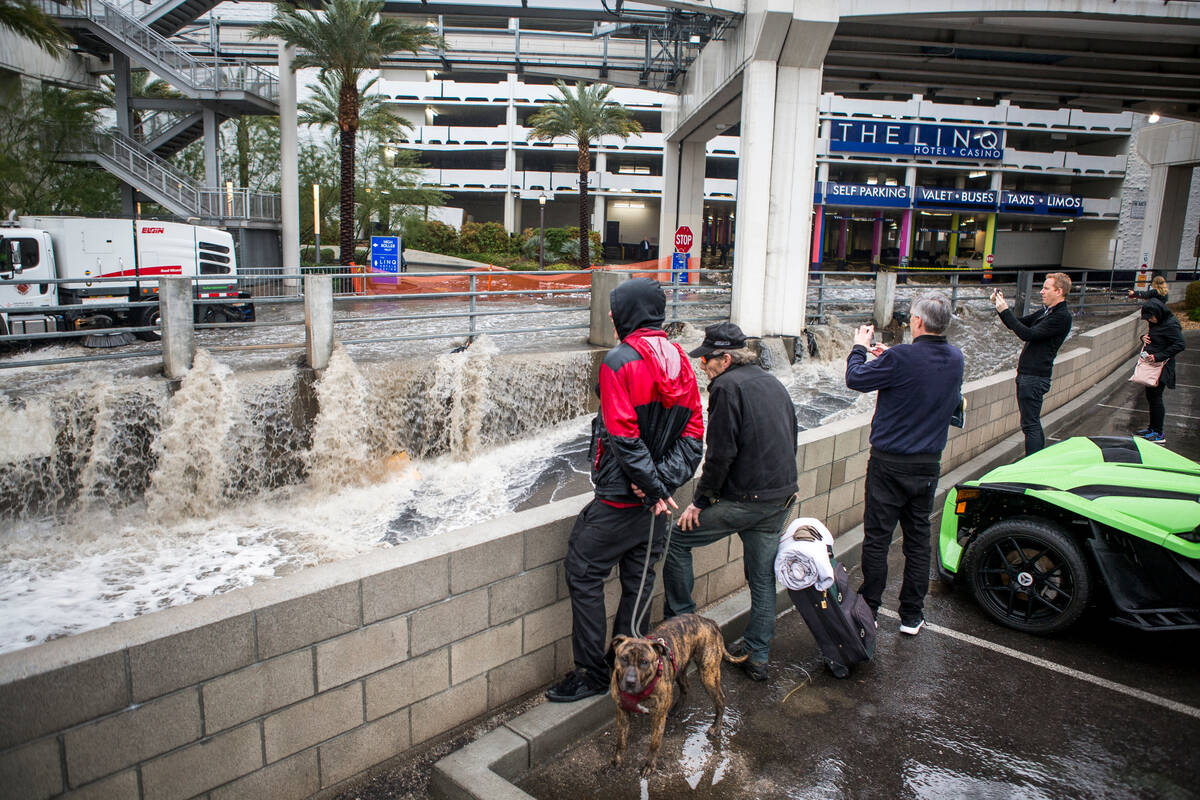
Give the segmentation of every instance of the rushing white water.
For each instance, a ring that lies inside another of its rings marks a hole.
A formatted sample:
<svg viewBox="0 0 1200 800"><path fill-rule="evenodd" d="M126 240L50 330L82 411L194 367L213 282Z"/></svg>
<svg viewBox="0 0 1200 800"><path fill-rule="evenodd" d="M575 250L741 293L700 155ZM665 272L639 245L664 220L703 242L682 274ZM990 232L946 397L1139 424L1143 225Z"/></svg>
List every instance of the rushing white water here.
<svg viewBox="0 0 1200 800"><path fill-rule="evenodd" d="M309 566L464 527L502 514L587 490L587 401L591 390L591 355L583 351L518 355L502 353L485 336L467 350L400 361L336 350L329 368L315 381L295 366L233 370L222 358L199 352L193 369L174 392L150 370L71 369L54 381L54 370L30 371L28 390L0 389L0 652L233 589ZM790 389L804 427L873 406L873 397L846 390L842 377L853 326L836 322L813 330L819 358L804 357L791 364L778 341L767 341L764 362ZM1020 343L987 313L968 305L948 333L968 353L969 377L1011 366ZM700 343L702 330L684 325L678 339L687 350Z"/></svg>

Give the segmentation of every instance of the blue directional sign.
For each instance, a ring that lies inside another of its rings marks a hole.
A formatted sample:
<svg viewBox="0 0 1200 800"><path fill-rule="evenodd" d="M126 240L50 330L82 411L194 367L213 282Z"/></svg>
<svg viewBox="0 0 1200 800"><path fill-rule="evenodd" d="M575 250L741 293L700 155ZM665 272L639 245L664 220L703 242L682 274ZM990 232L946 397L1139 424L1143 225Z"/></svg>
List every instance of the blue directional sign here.
<svg viewBox="0 0 1200 800"><path fill-rule="evenodd" d="M674 252L672 256L672 283L688 283L688 270L689 258L688 254L679 252Z"/></svg>
<svg viewBox="0 0 1200 800"><path fill-rule="evenodd" d="M1082 213L1082 197L1073 195L1049 194L1030 192L1016 192L1004 190L1001 194L1000 207L1001 211L1072 216Z"/></svg>
<svg viewBox="0 0 1200 800"><path fill-rule="evenodd" d="M393 273L398 273L400 264L400 237L390 236L371 236L370 258L372 270Z"/></svg>
<svg viewBox="0 0 1200 800"><path fill-rule="evenodd" d="M934 187L916 187L915 206L919 208L927 207L948 208L986 208L993 211L997 203L997 192L992 190L978 190L954 189Z"/></svg>
<svg viewBox="0 0 1200 800"><path fill-rule="evenodd" d="M826 182L824 194L826 205L859 205L873 207L885 207L906 208L911 205L912 195L912 188L907 186L872 185L864 184L850 184Z"/></svg>

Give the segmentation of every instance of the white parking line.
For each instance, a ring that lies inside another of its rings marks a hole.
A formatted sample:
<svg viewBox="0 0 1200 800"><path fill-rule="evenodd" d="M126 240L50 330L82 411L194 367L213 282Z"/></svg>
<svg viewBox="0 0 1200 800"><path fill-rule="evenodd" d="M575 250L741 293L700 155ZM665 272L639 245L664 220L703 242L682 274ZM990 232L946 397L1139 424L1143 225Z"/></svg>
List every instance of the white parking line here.
<svg viewBox="0 0 1200 800"><path fill-rule="evenodd" d="M963 633L926 622L925 626L927 630L993 651L1048 670L1080 680L1196 718L1200 718L1200 709L1071 668ZM889 609L879 608L880 614L898 619L898 613Z"/></svg>
<svg viewBox="0 0 1200 800"><path fill-rule="evenodd" d="M1100 403L1097 404L1097 406L1113 409L1130 411L1131 412L1138 413L1138 409L1131 409L1124 406L1111 405ZM1165 416L1189 419L1200 419L1200 417L1188 415L1167 413ZM1145 413L1144 410L1139 413Z"/></svg>

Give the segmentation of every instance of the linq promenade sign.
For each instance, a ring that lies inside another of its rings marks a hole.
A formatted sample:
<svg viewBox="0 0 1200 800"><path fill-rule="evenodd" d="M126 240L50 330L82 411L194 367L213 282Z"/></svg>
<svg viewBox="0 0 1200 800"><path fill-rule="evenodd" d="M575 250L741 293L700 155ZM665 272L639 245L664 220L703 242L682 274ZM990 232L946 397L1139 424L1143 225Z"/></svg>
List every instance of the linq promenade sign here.
<svg viewBox="0 0 1200 800"><path fill-rule="evenodd" d="M848 121L834 120L831 124L830 151L881 153L991 161L1003 159L1002 130L996 128L874 121Z"/></svg>

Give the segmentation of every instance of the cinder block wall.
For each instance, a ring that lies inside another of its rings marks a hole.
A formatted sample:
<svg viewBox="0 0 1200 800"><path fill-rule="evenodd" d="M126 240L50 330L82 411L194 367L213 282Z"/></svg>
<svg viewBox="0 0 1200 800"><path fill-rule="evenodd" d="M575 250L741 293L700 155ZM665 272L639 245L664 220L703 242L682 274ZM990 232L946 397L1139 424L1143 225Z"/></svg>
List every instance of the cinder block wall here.
<svg viewBox="0 0 1200 800"><path fill-rule="evenodd" d="M571 524L590 496L580 496L431 539L421 540L0 656L0 798L137 798L147 800L309 797L549 682L571 668L571 614L562 565ZM837 533L861 522L870 414L803 433L798 457L804 513L825 518ZM1061 356L1046 407L1051 411L1113 370L1137 347L1136 317L1132 316L1071 341L1075 347ZM1012 372L968 384L968 427L952 436L944 462L950 469L1017 429ZM694 552L696 601L707 605L744 585L740 542L734 537ZM661 581L654 594L653 617L661 616ZM618 586L610 580L607 599L613 610ZM690 486L676 496L681 506L690 499Z"/></svg>

